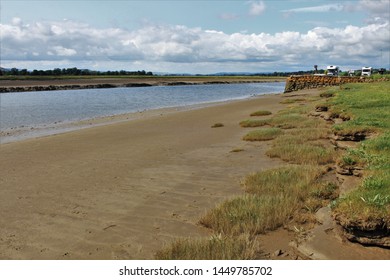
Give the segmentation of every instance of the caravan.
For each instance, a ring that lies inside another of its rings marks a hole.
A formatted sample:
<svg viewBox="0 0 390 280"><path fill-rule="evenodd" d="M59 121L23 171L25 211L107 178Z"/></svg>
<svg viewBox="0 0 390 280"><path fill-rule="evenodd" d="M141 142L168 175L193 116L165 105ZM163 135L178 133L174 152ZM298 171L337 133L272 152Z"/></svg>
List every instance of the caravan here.
<svg viewBox="0 0 390 280"><path fill-rule="evenodd" d="M372 72L372 67L362 67L361 77L362 76L371 76Z"/></svg>
<svg viewBox="0 0 390 280"><path fill-rule="evenodd" d="M339 70L340 69L336 66L330 65L331 66L327 66L327 76L338 76Z"/></svg>

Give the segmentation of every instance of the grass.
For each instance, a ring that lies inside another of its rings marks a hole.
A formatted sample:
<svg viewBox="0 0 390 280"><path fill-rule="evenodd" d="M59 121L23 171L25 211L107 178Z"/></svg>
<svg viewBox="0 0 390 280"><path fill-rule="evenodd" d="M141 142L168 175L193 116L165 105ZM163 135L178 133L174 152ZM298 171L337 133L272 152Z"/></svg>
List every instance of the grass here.
<svg viewBox="0 0 390 280"><path fill-rule="evenodd" d="M323 206L322 199L329 199L330 195L326 192L328 187L320 182L321 175L324 173L324 169L314 166L306 166L292 165L247 175L243 183L245 190L248 194L233 198L222 203L201 218L200 223L206 227L213 229L216 232L228 236L238 236L245 233L252 235L260 234L269 231L274 230L288 223L293 217L297 222L301 218L298 212L307 212L307 209L317 208ZM311 208L306 206L311 204Z"/></svg>
<svg viewBox="0 0 390 280"><path fill-rule="evenodd" d="M264 116L271 115L272 113L272 112L265 110L260 110L255 112L254 112L249 115L252 116Z"/></svg>
<svg viewBox="0 0 390 280"><path fill-rule="evenodd" d="M281 226L291 214L290 209L294 207L294 203L293 198L289 198L282 194L275 196L268 196L246 195L230 199L217 206L200 219L200 224L212 229L216 232L224 235L235 236L245 233L252 235L263 233L270 230L273 230Z"/></svg>
<svg viewBox="0 0 390 280"><path fill-rule="evenodd" d="M267 151L267 155L273 158L276 157L280 158L285 161L298 164L313 164L322 165L331 163L335 161L337 156L337 153L326 140L329 136L329 129L325 122L316 118L308 118L306 109L302 110L302 108L298 109L304 113L297 113L296 107L294 107L282 111L270 120L270 124L290 130L274 140L271 148ZM308 105L303 107L310 107Z"/></svg>
<svg viewBox="0 0 390 280"><path fill-rule="evenodd" d="M291 104L299 102L303 102L308 101L304 98L287 98L289 99L285 99L279 103L283 104Z"/></svg>
<svg viewBox="0 0 390 280"><path fill-rule="evenodd" d="M271 140L282 134L282 130L278 128L262 128L264 129L252 131L248 133L243 138L243 140L248 141L264 141Z"/></svg>
<svg viewBox="0 0 390 280"><path fill-rule="evenodd" d="M390 81L365 84L348 84L348 90L339 89L331 100L331 110L339 112L343 112L351 116L350 120L338 125L333 128L336 134L341 135L349 135L355 133L360 133L364 135L376 134L369 139L366 139L360 143L359 147L349 150L340 161L346 165L359 165L365 168L363 181L356 189L345 196L337 200L333 205L333 213L338 221L346 228L352 227L361 230L376 230L380 229L385 232L390 232L390 164L389 160L390 156L390 96L388 90L390 87Z"/></svg>
<svg viewBox="0 0 390 280"><path fill-rule="evenodd" d="M217 128L224 127L224 124L222 123L216 123L212 125L211 128Z"/></svg>
<svg viewBox="0 0 390 280"><path fill-rule="evenodd" d="M322 175L324 171L322 169L315 166L303 165L291 165L269 170L249 175L244 179L243 184L246 192L258 195L274 195L280 193L285 193L290 196L294 193L298 193L303 189L307 189L308 185L312 183Z"/></svg>
<svg viewBox="0 0 390 280"><path fill-rule="evenodd" d="M245 120L240 122L239 125L242 127L259 127L264 126L269 124L269 120L256 120L253 119L249 120Z"/></svg>
<svg viewBox="0 0 390 280"><path fill-rule="evenodd" d="M156 253L155 258L161 260L173 260L171 259L180 260L249 260L262 258L262 253L259 249L259 244L251 237L247 235L241 235L237 237L218 235L214 235L207 239L179 239L165 247Z"/></svg>
<svg viewBox="0 0 390 280"><path fill-rule="evenodd" d="M244 149L242 148L236 148L230 151L232 153L236 153L244 151Z"/></svg>
<svg viewBox="0 0 390 280"><path fill-rule="evenodd" d="M291 144L280 146L282 145L275 145L265 153L272 158L278 157L285 161L292 163L303 164L316 164L323 165L335 162L336 157L336 153L333 149L324 147L325 146L310 144L312 143L303 144L291 143Z"/></svg>

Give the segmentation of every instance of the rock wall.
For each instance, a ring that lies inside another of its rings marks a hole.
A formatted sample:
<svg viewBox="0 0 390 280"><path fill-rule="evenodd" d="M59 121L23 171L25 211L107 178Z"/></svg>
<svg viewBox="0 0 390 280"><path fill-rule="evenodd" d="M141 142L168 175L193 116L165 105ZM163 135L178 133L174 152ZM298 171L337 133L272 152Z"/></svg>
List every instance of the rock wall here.
<svg viewBox="0 0 390 280"><path fill-rule="evenodd" d="M335 86L347 83L354 83L369 82L373 80L368 78L362 77L346 77L324 76L302 75L300 76L291 76L287 78L286 83L285 89L285 93L299 90L304 89L312 88L316 88L328 86Z"/></svg>

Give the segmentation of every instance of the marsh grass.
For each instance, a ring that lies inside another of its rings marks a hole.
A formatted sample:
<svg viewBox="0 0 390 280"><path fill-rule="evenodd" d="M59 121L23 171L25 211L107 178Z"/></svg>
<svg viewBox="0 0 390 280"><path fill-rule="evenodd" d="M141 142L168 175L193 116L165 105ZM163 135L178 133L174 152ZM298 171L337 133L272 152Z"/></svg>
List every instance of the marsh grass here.
<svg viewBox="0 0 390 280"><path fill-rule="evenodd" d="M250 116L264 116L271 115L272 113L272 112L265 110L258 110L260 111L256 111L250 114Z"/></svg>
<svg viewBox="0 0 390 280"><path fill-rule="evenodd" d="M300 213L306 213L315 203L316 207L323 206L323 197L318 194L323 192L322 184L320 184L320 179L325 170L319 167L313 166L306 166L292 165L264 171L249 175L244 180L243 185L247 194L242 196L236 197L222 203L201 218L200 223L206 227L213 229L216 232L224 235L235 236L245 233L252 235L260 234L269 231L274 230L288 223L293 217L298 222L301 218Z"/></svg>
<svg viewBox="0 0 390 280"><path fill-rule="evenodd" d="M324 123L320 120L315 118L312 118L308 117L306 113L300 113L294 112L296 108L292 108L291 111L292 112L286 111L281 112L274 117L269 121L269 124L278 127L286 129L299 128L311 128L324 127ZM305 107L309 107L310 106L304 106L304 108L300 108L305 112Z"/></svg>
<svg viewBox="0 0 390 280"><path fill-rule="evenodd" d="M207 239L178 239L157 252L154 258L161 260L248 260L264 258L263 253L259 250L260 246L254 238L247 235L242 235L233 237L221 235L214 235Z"/></svg>
<svg viewBox="0 0 390 280"><path fill-rule="evenodd" d="M332 149L324 147L319 145L307 144L297 144L295 143L282 146L274 146L265 153L272 158L276 157L288 162L300 164L315 164L322 165L329 164L334 162L337 156L336 152Z"/></svg>
<svg viewBox="0 0 390 280"><path fill-rule="evenodd" d="M224 127L224 124L222 123L216 123L212 125L211 128L217 128Z"/></svg>
<svg viewBox="0 0 390 280"><path fill-rule="evenodd" d="M306 121L306 117L299 114L292 113L290 114L279 114L274 117L270 120L270 124L277 127L285 129L290 129L298 127L302 122Z"/></svg>
<svg viewBox="0 0 390 280"><path fill-rule="evenodd" d="M283 224L290 216L297 206L297 204L292 197L288 197L283 194L279 194L275 196L265 195L260 196L256 195L246 195L230 199L222 203L210 211L200 219L200 224L215 231L215 232L226 235L233 236L239 235L245 233L252 235L263 233L270 230L273 230L283 225Z"/></svg>
<svg viewBox="0 0 390 280"><path fill-rule="evenodd" d="M244 179L243 184L246 192L258 195L273 195L281 193L284 193L290 196L301 193L310 187L308 187L323 174L325 170L317 166L301 165L290 165L278 168L256 173L249 175Z"/></svg>
<svg viewBox="0 0 390 280"><path fill-rule="evenodd" d="M309 117L306 113L310 111L310 107L312 111L316 103L314 102L304 106L288 108L281 111L268 122L276 127L288 129L288 130L273 141L272 147L265 153L272 158L276 157L291 163L304 164L313 164L322 165L331 163L335 161L337 154L332 146L325 141L325 139L329 138L330 130L327 124L321 119Z"/></svg>
<svg viewBox="0 0 390 280"><path fill-rule="evenodd" d="M278 136L282 134L283 132L281 129L277 128L263 128L263 129L252 131L246 134L243 138L243 140L248 141L265 141L274 139Z"/></svg>
<svg viewBox="0 0 390 280"><path fill-rule="evenodd" d="M249 120L245 120L240 122L239 125L242 127L258 127L265 126L269 124L269 120L258 120L253 119Z"/></svg>
<svg viewBox="0 0 390 280"><path fill-rule="evenodd" d="M230 151L232 153L236 153L244 151L246 151L242 148L236 148Z"/></svg>
<svg viewBox="0 0 390 280"><path fill-rule="evenodd" d="M291 104L299 102L305 102L308 100L304 98L288 98L283 100L279 103L284 104Z"/></svg>

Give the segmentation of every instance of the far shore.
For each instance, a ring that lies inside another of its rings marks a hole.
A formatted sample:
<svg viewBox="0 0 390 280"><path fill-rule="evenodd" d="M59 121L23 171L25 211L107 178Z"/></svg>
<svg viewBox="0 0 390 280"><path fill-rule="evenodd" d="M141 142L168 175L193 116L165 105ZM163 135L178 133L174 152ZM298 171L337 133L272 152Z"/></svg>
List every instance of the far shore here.
<svg viewBox="0 0 390 280"><path fill-rule="evenodd" d="M112 76L108 77L102 77L95 76L91 77L16 77L12 78L2 77L0 80L0 93L11 92L38 91L65 90L100 88L129 87L166 86L188 85L211 84L251 83L276 82L284 82L287 77L242 76L146 76L116 77Z"/></svg>

